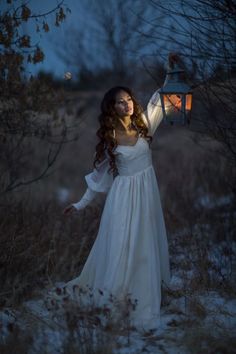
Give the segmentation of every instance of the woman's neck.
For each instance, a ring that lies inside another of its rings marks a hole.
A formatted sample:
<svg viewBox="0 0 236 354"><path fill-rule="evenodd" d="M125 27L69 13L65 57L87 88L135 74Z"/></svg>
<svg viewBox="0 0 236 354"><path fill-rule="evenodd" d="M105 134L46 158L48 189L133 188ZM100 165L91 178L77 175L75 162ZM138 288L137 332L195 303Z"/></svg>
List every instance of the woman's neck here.
<svg viewBox="0 0 236 354"><path fill-rule="evenodd" d="M122 130L129 131L131 126L131 121L132 123L130 116L125 116L121 118L119 118L117 126L117 129Z"/></svg>

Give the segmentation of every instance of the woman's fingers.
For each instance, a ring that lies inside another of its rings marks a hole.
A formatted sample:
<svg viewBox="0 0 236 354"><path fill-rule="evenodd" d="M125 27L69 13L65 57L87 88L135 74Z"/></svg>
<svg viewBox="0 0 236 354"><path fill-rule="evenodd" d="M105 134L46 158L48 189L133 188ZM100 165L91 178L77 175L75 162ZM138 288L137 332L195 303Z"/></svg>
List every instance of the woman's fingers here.
<svg viewBox="0 0 236 354"><path fill-rule="evenodd" d="M168 56L169 65L172 66L173 66L175 62L176 64L179 60L180 59L178 54L174 52L170 52Z"/></svg>
<svg viewBox="0 0 236 354"><path fill-rule="evenodd" d="M82 209L84 208L76 208L73 204L68 206L63 210L63 214L65 215L76 214Z"/></svg>
<svg viewBox="0 0 236 354"><path fill-rule="evenodd" d="M74 211L75 209L73 205L70 205L63 210L63 214L67 215L71 213L72 213L73 209Z"/></svg>

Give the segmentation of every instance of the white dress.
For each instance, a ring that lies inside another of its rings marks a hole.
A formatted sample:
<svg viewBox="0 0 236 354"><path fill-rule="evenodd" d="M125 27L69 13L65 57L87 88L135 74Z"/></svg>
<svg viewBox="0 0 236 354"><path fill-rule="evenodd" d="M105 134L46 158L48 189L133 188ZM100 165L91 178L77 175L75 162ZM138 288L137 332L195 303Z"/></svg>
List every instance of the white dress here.
<svg viewBox="0 0 236 354"><path fill-rule="evenodd" d="M75 285L88 286L94 290L98 289L104 290L118 298L130 293L131 299L137 299L137 306L132 316L133 324L154 327L159 325L162 280L167 285L170 279L169 260L167 238L157 181L153 167L151 150L145 138L139 137L135 145L129 146L118 145L115 152L116 156L116 163L119 174L114 178L108 171L110 166L108 159L103 161L97 169L85 177L90 190L94 192L108 192L96 240L79 277L66 284L70 287ZM148 125L149 134L153 135L162 118L161 107L159 101L159 95L156 91L150 100L143 118Z"/></svg>

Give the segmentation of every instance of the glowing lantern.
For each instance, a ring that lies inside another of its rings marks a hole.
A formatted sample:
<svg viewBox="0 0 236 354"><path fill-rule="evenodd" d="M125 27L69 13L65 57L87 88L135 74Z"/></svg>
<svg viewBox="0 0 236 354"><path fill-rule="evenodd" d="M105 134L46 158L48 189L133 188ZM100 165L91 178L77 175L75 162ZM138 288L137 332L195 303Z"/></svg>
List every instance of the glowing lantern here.
<svg viewBox="0 0 236 354"><path fill-rule="evenodd" d="M165 123L176 124L183 124L190 122L190 117L192 105L192 94L191 87L187 84L185 76L185 71L179 67L177 63L179 60L178 56L171 54L169 57L169 64L167 73L165 81L163 87L159 90L164 119Z"/></svg>

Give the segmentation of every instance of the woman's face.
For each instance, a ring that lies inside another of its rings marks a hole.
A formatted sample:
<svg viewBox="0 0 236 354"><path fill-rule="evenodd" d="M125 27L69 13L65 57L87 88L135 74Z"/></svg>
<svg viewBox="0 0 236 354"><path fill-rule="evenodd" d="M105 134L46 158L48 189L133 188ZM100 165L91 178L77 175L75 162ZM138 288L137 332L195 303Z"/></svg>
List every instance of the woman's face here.
<svg viewBox="0 0 236 354"><path fill-rule="evenodd" d="M114 108L119 117L131 116L133 114L134 110L134 106L133 101L131 97L128 93L124 91L120 91L116 96Z"/></svg>

